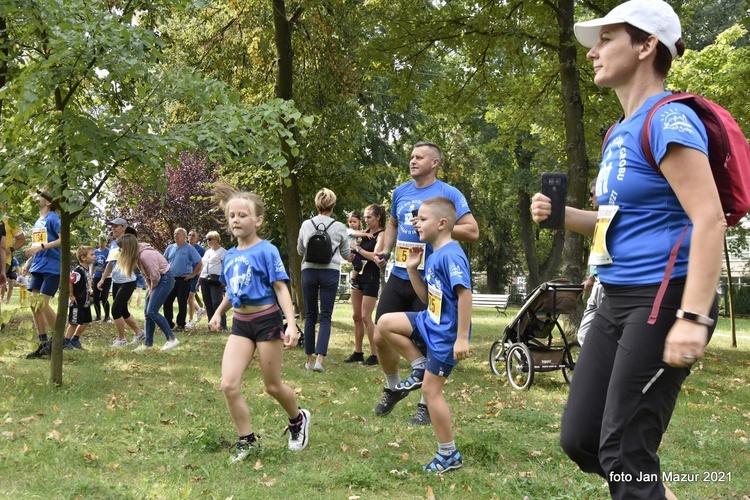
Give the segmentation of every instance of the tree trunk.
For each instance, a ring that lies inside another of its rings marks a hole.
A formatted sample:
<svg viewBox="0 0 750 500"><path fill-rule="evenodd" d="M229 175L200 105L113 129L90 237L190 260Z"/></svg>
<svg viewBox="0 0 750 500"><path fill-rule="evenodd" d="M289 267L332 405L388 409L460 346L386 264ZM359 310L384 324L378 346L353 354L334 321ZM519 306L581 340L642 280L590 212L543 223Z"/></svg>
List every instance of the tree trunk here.
<svg viewBox="0 0 750 500"><path fill-rule="evenodd" d="M583 108L579 85L579 73L577 65L577 43L573 33L574 17L574 0L559 0L557 14L560 31L559 51L561 87L565 126L568 178L568 205L578 208L584 208L587 198L589 162L587 157L583 124ZM584 237L572 231L566 231L563 260L563 276L575 283L583 282L586 265L583 261L584 251Z"/></svg>
<svg viewBox="0 0 750 500"><path fill-rule="evenodd" d="M59 387L63 385L63 352L64 336L67 320L69 294L70 246L71 215L64 210L60 210L61 227L60 232L61 245L60 274L60 281L57 296L56 320L55 325L47 325L53 329L52 336L52 347L50 369L50 379L53 384Z"/></svg>
<svg viewBox="0 0 750 500"><path fill-rule="evenodd" d="M291 280L291 294L293 300L302 318L305 314L301 281L301 258L296 251L297 239L301 223L299 182L295 168L296 161L288 144L282 139L281 144L285 155L289 172L288 184L281 182L281 192L283 200L285 228L289 258L289 272ZM277 68L275 96L285 100L293 100L293 70L292 23L302 12L301 8L296 11L291 20L287 18L284 0L272 0L274 28L274 38L277 55Z"/></svg>

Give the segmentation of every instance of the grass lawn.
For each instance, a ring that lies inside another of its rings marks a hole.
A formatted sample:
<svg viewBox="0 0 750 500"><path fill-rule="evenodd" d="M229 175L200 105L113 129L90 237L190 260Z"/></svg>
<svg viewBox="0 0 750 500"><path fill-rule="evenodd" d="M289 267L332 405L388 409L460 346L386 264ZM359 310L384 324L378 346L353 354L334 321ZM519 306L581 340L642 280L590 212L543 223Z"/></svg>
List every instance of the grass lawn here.
<svg viewBox="0 0 750 500"><path fill-rule="evenodd" d="M310 444L303 452L291 453L286 447L286 417L278 404L264 393L256 359L250 366L243 385L255 431L262 435L262 453L231 466L229 446L237 439L219 387L220 363L226 337L197 328L179 336L183 344L168 352L133 353L131 348L109 348L115 336L113 324L94 323L83 341L87 351L64 351L64 387L49 385L49 360L26 360L24 356L38 345L28 331L18 331L29 317L25 309L12 304L2 308L14 314L0 338L15 345L0 358L0 497L15 498L373 498L607 498L608 492L603 479L580 472L558 447L559 421L568 390L560 371L537 374L529 392L515 392L505 379L491 374L487 352L515 312L509 308L509 319L488 310L475 310L471 358L458 366L445 387L454 422L456 443L464 456L464 468L444 475L425 475L420 467L432 459L437 447L431 427L411 427L407 423L416 410L419 394L412 394L384 418L372 413L385 382L379 368L342 363L354 348L350 304L337 304L325 374L305 371L303 349L286 353L283 378L297 393L301 406L311 410ZM750 320L739 321L740 349L729 347L728 322L723 319L707 354L688 379L660 451L663 472L698 474L692 481L670 483L679 498L742 498L750 493L750 405L749 372ZM156 346L165 341L157 330ZM402 362L402 375L409 373L406 362Z"/></svg>

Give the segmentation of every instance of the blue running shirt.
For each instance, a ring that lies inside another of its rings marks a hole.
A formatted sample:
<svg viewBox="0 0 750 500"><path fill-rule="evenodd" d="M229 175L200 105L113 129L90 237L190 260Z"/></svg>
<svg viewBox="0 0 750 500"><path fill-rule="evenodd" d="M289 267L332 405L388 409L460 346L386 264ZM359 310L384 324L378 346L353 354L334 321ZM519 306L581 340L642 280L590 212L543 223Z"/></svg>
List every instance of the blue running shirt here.
<svg viewBox="0 0 750 500"><path fill-rule="evenodd" d="M227 285L226 290L227 297L234 308L240 308L243 304L254 306L272 304L276 302L276 298L273 283L277 281L288 281L289 278L277 248L266 240L262 240L248 249L238 250L236 246L228 250L225 257L220 281Z"/></svg>

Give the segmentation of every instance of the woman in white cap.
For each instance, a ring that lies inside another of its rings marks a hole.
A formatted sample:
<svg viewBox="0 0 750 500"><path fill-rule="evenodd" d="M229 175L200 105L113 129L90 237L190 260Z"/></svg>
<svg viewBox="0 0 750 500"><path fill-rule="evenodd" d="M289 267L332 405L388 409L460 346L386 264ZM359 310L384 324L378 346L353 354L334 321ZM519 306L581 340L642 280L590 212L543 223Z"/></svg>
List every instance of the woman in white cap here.
<svg viewBox="0 0 750 500"><path fill-rule="evenodd" d="M674 103L658 108L651 123L650 147L661 172L657 173L645 158L639 141L647 113L666 94L663 84L674 58L684 52L679 18L668 4L660 0L632 0L616 7L606 17L575 24L575 35L589 50L587 56L593 63L596 85L613 89L625 114L605 141L596 187L598 213L566 207L565 224L569 229L594 238L591 264L595 264L606 296L594 319L579 357L561 425L561 445L583 471L599 474L607 480L612 498L655 498L674 497L663 485L657 451L672 414L681 387L693 363L703 355L717 316L716 286L719 278L723 240L726 224L707 156L708 148L705 127L688 105ZM671 251L683 232L687 233L679 248L664 296L659 304L656 297ZM546 219L551 211L550 199L537 193L530 208L536 223ZM649 319L654 307L655 321Z"/></svg>

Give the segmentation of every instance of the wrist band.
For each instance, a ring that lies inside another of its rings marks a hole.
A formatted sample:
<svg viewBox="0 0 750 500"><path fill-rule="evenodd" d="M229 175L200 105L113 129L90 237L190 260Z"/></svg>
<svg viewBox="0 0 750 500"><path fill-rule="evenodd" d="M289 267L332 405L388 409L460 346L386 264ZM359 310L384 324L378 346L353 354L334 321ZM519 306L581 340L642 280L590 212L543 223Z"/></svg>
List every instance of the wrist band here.
<svg viewBox="0 0 750 500"><path fill-rule="evenodd" d="M714 325L715 321L711 318L707 316L690 312L683 311L682 309L678 309L675 316L679 319L683 319L689 321L701 324L710 327Z"/></svg>
<svg viewBox="0 0 750 500"><path fill-rule="evenodd" d="M41 246L42 250L46 250L45 249L44 243L41 243Z"/></svg>

